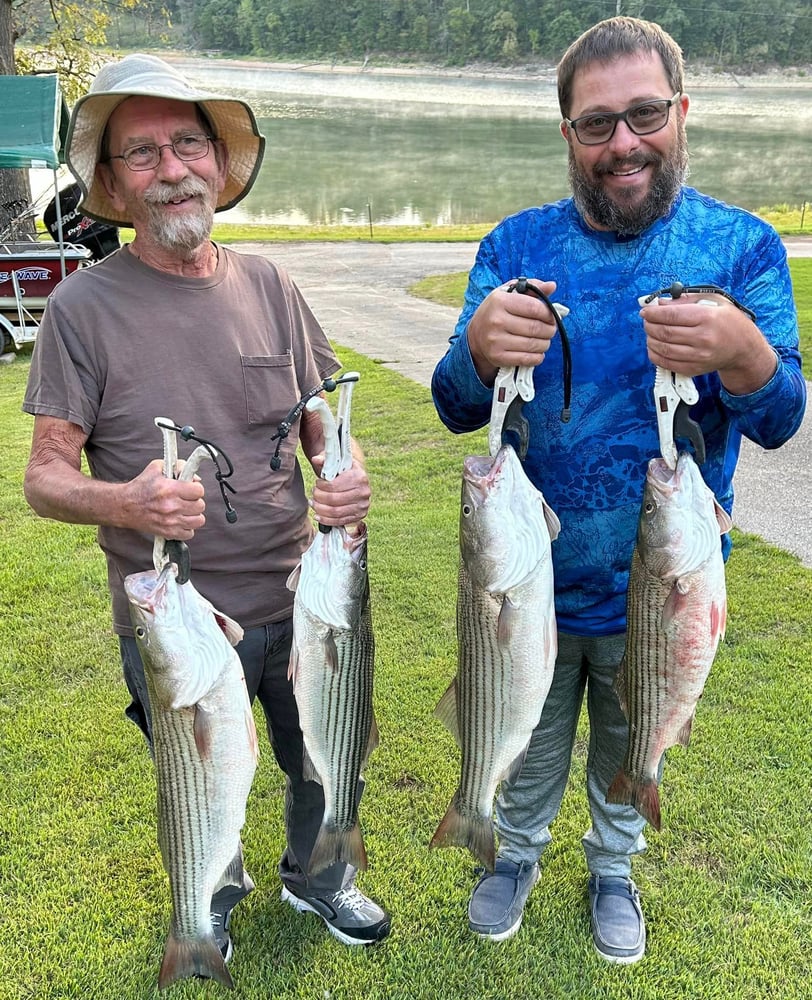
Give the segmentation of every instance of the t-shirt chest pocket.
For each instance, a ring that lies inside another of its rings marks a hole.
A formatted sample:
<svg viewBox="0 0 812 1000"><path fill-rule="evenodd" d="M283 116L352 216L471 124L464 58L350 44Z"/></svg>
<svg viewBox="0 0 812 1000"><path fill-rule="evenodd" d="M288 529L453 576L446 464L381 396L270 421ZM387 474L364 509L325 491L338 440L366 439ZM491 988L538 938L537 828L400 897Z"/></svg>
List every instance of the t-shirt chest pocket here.
<svg viewBox="0 0 812 1000"><path fill-rule="evenodd" d="M277 425L299 399L292 353L288 352L282 355L260 356L242 356L241 360L246 404L246 414L248 423L261 425L266 424Z"/></svg>

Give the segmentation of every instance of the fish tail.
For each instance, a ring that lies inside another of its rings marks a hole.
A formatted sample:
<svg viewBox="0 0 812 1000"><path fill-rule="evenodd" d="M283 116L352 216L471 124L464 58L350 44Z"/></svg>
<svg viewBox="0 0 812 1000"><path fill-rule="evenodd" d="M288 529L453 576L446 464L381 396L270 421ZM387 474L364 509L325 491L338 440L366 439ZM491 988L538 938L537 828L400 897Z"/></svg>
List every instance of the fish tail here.
<svg viewBox="0 0 812 1000"><path fill-rule="evenodd" d="M206 937L184 940L178 939L171 930L167 941L158 981L159 990L163 990L177 980L197 976L214 980L229 988L234 988L234 984L213 934Z"/></svg>
<svg viewBox="0 0 812 1000"><path fill-rule="evenodd" d="M308 876L314 876L336 862L342 861L361 870L366 870L369 865L359 822L356 820L354 827L343 831L333 824L323 824L316 839L307 868Z"/></svg>
<svg viewBox="0 0 812 1000"><path fill-rule="evenodd" d="M631 805L659 832L661 828L661 815L658 786L653 778L632 779L621 767L608 790L606 797L607 803Z"/></svg>
<svg viewBox="0 0 812 1000"><path fill-rule="evenodd" d="M445 815L438 826L430 842L430 848L440 848L450 846L467 847L475 857L492 872L495 864L495 840L492 819L488 816L463 816L459 810L456 794Z"/></svg>

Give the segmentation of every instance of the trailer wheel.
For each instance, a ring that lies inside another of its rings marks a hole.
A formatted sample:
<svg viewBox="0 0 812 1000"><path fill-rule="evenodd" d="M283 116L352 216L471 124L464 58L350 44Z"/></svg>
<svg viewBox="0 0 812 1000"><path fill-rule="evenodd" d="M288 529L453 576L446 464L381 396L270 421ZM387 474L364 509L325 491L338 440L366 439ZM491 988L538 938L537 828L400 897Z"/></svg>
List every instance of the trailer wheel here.
<svg viewBox="0 0 812 1000"><path fill-rule="evenodd" d="M5 354L11 352L17 352L13 341L9 333L4 329L0 327L0 333L2 333L2 350L0 353Z"/></svg>

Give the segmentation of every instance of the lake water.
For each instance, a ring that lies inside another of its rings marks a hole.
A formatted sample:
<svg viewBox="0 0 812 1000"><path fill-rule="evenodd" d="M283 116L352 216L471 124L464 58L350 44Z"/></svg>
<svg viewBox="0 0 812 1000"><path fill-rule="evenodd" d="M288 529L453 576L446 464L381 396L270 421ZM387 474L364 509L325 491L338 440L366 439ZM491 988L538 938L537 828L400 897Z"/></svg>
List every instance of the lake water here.
<svg viewBox="0 0 812 1000"><path fill-rule="evenodd" d="M272 69L253 63L236 64L212 59L172 60L202 87L244 98L253 106L267 142L264 164L254 188L240 205L217 217L223 221L292 224L367 224L370 213L374 225L491 223L518 209L568 195L566 145L561 136L554 79L513 80L473 78L467 76L395 75ZM686 89L693 99L687 122L691 160L690 183L704 192L752 210L773 204L812 202L812 90L735 87L724 89Z"/></svg>

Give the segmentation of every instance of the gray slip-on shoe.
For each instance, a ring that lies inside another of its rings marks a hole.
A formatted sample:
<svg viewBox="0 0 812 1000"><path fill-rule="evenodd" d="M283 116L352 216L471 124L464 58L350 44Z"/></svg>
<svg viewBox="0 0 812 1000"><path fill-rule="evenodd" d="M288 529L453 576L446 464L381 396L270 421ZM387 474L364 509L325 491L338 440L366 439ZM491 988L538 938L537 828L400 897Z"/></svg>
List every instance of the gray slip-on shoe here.
<svg viewBox="0 0 812 1000"><path fill-rule="evenodd" d="M631 878L624 877L591 875L589 881L589 895L591 906L591 927L594 946L600 956L610 963L621 964L632 964L642 959L645 951L646 933L639 892Z"/></svg>
<svg viewBox="0 0 812 1000"><path fill-rule="evenodd" d="M539 863L518 863L497 857L493 873L485 870L473 891L468 908L469 928L480 937L496 942L501 942L513 936L520 928L526 899L539 876Z"/></svg>

